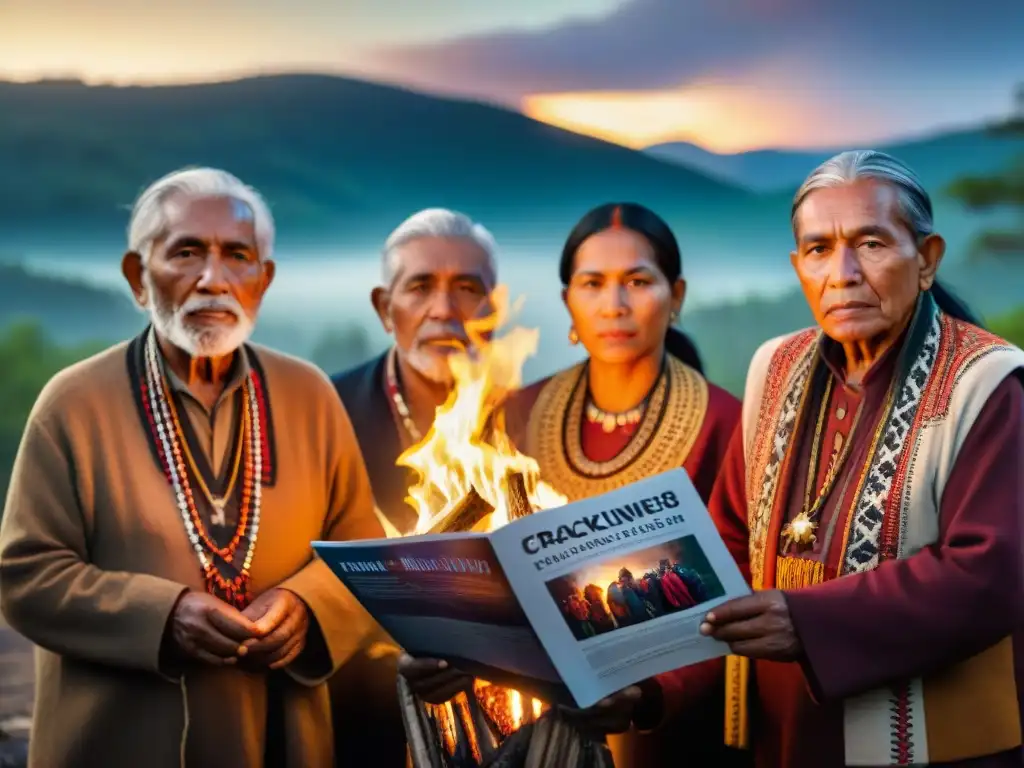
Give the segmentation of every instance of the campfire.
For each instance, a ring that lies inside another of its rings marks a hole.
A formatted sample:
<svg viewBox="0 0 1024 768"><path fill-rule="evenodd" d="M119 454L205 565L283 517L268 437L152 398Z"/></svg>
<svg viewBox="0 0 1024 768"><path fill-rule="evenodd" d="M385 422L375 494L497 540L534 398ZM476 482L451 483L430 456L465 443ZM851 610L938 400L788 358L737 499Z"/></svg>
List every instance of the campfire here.
<svg viewBox="0 0 1024 768"><path fill-rule="evenodd" d="M540 332L518 326L497 337L496 333L520 307L510 305L507 289L500 285L491 296L492 311L488 316L465 324L470 345L449 356L455 386L449 400L437 410L432 428L422 441L401 455L397 463L417 471L420 481L409 490L408 502L418 513L414 534L493 529L519 517L565 504L567 499L542 481L538 462L516 450L508 436L498 406L506 395L522 385L522 365L536 352ZM461 693L441 706L419 702L400 678L399 689L414 768L495 768L516 766L611 765L610 758L603 758L603 747L585 741L540 700L478 679L471 692Z"/></svg>
<svg viewBox="0 0 1024 768"><path fill-rule="evenodd" d="M419 515L415 533L476 529L491 530L532 511L565 505L567 499L541 481L538 463L515 449L494 411L506 394L522 385L522 368L527 358L536 353L539 331L518 327L497 338L493 334L506 324L511 313L520 309L509 305L507 289L500 285L491 296L492 314L465 324L470 347L453 353L448 360L456 386L448 401L437 410L432 428L421 442L407 450L397 462L418 472L421 481L409 490L409 502Z"/></svg>

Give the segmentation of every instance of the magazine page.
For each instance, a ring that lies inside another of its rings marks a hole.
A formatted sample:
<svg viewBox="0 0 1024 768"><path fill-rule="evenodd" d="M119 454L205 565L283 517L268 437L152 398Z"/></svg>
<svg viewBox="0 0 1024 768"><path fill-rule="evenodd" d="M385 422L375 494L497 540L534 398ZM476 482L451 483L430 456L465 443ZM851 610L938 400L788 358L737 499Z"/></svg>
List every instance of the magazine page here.
<svg viewBox="0 0 1024 768"><path fill-rule="evenodd" d="M485 533L447 533L412 537L340 542L313 542L313 548L362 605L404 651L414 656L443 659L464 671L497 684L519 684L522 690L553 701L571 701L517 599Z"/></svg>
<svg viewBox="0 0 1024 768"><path fill-rule="evenodd" d="M751 593L685 471L680 468L599 496L520 518L490 534L494 549L523 608L554 665L579 706L584 708L642 679L729 653L727 645L701 635L698 629L706 613L716 604Z"/></svg>

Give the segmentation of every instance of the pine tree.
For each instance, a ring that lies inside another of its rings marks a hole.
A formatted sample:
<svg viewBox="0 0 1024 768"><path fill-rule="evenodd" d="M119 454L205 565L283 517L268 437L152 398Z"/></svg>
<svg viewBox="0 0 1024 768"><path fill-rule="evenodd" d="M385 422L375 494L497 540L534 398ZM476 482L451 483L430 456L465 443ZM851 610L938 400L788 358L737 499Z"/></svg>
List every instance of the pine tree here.
<svg viewBox="0 0 1024 768"><path fill-rule="evenodd" d="M955 181L947 190L950 195L959 200L969 209L975 211L984 211L1009 208L1018 212L1019 225L1010 229L985 231L976 238L972 248L971 258L987 257L1024 259L1024 153L1016 156L1002 172L991 176L968 176ZM1017 136L1024 137L1024 83L1016 89L1014 109L1006 120L989 129L994 138Z"/></svg>

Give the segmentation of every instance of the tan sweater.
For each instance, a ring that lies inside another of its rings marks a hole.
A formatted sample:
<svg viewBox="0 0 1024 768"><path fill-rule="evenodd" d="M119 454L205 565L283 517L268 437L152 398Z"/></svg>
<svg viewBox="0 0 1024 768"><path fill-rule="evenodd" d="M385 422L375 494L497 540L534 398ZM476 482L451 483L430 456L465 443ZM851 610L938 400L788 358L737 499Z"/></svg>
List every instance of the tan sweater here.
<svg viewBox="0 0 1024 768"><path fill-rule="evenodd" d="M30 416L16 461L0 533L0 607L11 626L37 644L37 686L30 763L34 768L123 767L255 768L262 766L267 714L267 679L265 674L197 666L177 680L160 668L160 649L171 610L184 589L204 590L202 575L169 487L153 457L131 392L126 342L58 373L42 392ZM375 538L384 534L374 515L369 481L348 416L325 375L305 362L253 345L266 376L277 462L275 483L263 489L261 526L251 571L253 593L280 585L297 593L311 609L313 633L322 633L329 654L304 653L288 670L283 692L289 768L329 768L333 761L326 679L359 647L373 623L311 550L311 540Z"/></svg>

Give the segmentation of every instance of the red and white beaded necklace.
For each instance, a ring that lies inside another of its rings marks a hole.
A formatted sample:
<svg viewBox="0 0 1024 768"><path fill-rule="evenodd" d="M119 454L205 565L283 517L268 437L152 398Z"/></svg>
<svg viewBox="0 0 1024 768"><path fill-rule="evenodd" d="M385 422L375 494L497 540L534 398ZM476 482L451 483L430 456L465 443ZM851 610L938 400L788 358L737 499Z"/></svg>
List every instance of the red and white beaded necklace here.
<svg viewBox="0 0 1024 768"><path fill-rule="evenodd" d="M172 489L187 534L204 574L207 591L242 609L249 603L250 570L256 546L260 519L264 448L258 393L251 375L244 381L245 401L242 423L245 450L242 495L236 531L227 547L219 547L209 536L195 503L183 454L187 447L162 369L154 333L150 331L145 342L142 403L151 428L164 473ZM217 558L232 564L242 542L246 545L242 566L237 575L229 578L222 574L217 564Z"/></svg>
<svg viewBox="0 0 1024 768"><path fill-rule="evenodd" d="M385 381L386 391L393 408L406 431L411 444L418 444L422 439L422 435L411 416L411 412L406 403L399 384L396 367L397 348L393 347L387 357L385 368Z"/></svg>

